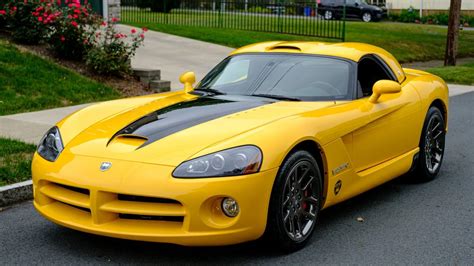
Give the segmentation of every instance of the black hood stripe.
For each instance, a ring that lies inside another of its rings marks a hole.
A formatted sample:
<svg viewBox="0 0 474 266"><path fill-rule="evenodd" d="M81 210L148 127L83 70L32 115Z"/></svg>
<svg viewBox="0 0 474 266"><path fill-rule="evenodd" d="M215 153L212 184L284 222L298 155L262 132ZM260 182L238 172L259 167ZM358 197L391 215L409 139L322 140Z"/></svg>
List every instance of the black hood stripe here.
<svg viewBox="0 0 474 266"><path fill-rule="evenodd" d="M194 100L178 103L159 110L140 118L116 133L109 142L119 136L130 136L143 138L148 140L140 147L145 146L156 141L172 134L202 123L235 113L261 106L267 103L259 101L238 101L219 99L211 97L200 97Z"/></svg>

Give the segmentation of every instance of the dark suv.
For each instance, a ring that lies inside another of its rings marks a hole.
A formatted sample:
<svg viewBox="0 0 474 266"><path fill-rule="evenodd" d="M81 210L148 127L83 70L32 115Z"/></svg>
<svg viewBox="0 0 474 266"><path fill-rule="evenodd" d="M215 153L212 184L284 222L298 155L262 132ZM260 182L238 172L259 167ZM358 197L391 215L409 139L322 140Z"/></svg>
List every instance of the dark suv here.
<svg viewBox="0 0 474 266"><path fill-rule="evenodd" d="M365 0L318 0L318 13L326 19L328 20L333 19L338 19L343 17L343 12L344 2L346 2L346 18L357 18L361 19L365 22L377 21L381 19L385 16L387 12L386 8L382 8L377 6L368 4Z"/></svg>

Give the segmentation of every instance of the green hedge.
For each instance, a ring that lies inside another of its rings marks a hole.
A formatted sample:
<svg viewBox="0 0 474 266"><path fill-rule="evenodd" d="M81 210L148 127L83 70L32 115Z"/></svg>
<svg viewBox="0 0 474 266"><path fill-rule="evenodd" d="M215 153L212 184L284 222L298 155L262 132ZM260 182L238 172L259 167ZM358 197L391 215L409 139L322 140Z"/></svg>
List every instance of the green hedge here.
<svg viewBox="0 0 474 266"><path fill-rule="evenodd" d="M419 10L410 8L411 9L406 9L402 10L399 14L394 14L390 15L389 19L396 22L415 23L431 24L438 25L448 25L449 19L449 13L443 13L428 15L424 16L420 18L419 14ZM461 24L469 26L474 26L474 16L469 16L463 15L465 16L461 16Z"/></svg>

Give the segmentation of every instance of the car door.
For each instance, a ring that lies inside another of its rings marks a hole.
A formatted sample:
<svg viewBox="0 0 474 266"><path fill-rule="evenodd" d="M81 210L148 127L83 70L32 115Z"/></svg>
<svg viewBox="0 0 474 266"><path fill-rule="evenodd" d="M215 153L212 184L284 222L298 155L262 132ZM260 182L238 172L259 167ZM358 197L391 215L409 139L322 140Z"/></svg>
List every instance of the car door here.
<svg viewBox="0 0 474 266"><path fill-rule="evenodd" d="M353 165L356 171L362 171L406 153L418 147L421 132L422 122L424 117L421 113L421 105L418 94L414 88L408 83L401 83L402 88L401 92L393 94L385 94L380 97L376 103L370 103L369 98L372 93L373 84L379 80L383 80L387 79L395 81L396 79L392 72L381 59L374 56L370 56L360 60L358 68L358 80L359 86L357 98L354 102L367 119L366 124L353 132L352 137L352 146L351 156Z"/></svg>
<svg viewBox="0 0 474 266"><path fill-rule="evenodd" d="M358 0L347 0L346 3L346 17L358 17L360 12L359 4Z"/></svg>

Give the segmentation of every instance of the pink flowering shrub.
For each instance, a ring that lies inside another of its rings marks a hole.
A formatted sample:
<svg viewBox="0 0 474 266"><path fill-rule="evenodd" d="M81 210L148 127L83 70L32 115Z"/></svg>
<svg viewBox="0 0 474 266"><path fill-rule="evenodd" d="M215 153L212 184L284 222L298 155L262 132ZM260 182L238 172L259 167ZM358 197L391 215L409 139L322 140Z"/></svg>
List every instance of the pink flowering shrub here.
<svg viewBox="0 0 474 266"><path fill-rule="evenodd" d="M146 29L142 29L139 33L136 29L131 29L129 34L118 32L115 26L118 20L114 18L107 23L103 22L100 29L91 33L89 41L92 45L86 56L86 65L98 74L121 76L131 73L131 58L135 55L136 51L143 43L145 36Z"/></svg>
<svg viewBox="0 0 474 266"><path fill-rule="evenodd" d="M100 21L100 17L92 12L90 5L86 4L82 5L79 0L7 0L0 9L0 16L5 18L8 29L12 32L12 37L14 41L22 43L35 44L44 41L48 43L57 56L68 59L82 60L87 50L91 45L87 42L88 38L88 33L91 28L98 28Z"/></svg>
<svg viewBox="0 0 474 266"><path fill-rule="evenodd" d="M0 16L4 17L6 24L11 31L13 40L20 43L29 44L36 44L43 40L50 28L31 13L35 12L40 7L44 9L49 4L44 0L10 0L5 2L4 6L0 8Z"/></svg>
<svg viewBox="0 0 474 266"><path fill-rule="evenodd" d="M4 27L5 27L6 23L6 11L2 8L4 7L0 5L0 29Z"/></svg>
<svg viewBox="0 0 474 266"><path fill-rule="evenodd" d="M43 41L49 44L53 52L60 58L85 61L86 65L96 73L119 76L131 73L131 59L135 54L136 50L143 44L145 28L139 32L133 28L130 33L126 34L117 31L116 26L118 19L114 18L108 22L102 22L101 17L93 12L87 0L82 5L79 0L0 0L0 28L3 19L12 33L13 39L18 42L32 44L36 44Z"/></svg>
<svg viewBox="0 0 474 266"><path fill-rule="evenodd" d="M89 42L89 31L99 28L100 17L94 14L89 5L81 5L79 0L69 0L66 6L58 7L57 11L53 12L53 17L51 20L51 31L48 37L48 42L51 46L52 49L59 57L68 59L81 60L87 52L92 46Z"/></svg>

